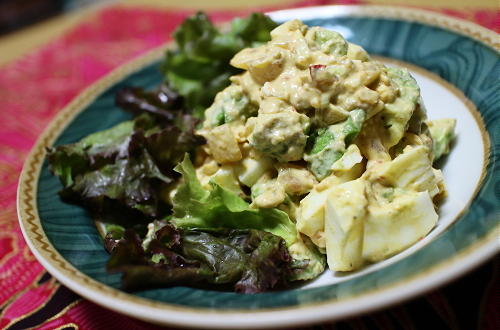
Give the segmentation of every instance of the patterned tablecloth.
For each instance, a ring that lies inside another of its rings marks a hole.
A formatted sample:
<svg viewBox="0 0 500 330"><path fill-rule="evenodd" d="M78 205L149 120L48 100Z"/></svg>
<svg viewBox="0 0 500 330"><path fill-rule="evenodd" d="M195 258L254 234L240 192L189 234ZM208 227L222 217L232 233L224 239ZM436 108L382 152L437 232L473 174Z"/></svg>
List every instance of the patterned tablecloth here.
<svg viewBox="0 0 500 330"><path fill-rule="evenodd" d="M84 88L117 66L169 39L171 31L192 11L185 9L162 9L114 5L98 9L85 20L44 46L0 68L0 107L2 111L0 134L0 329L23 329L33 327L39 329L144 329L157 327L107 310L79 297L53 279L35 259L23 239L17 220L15 200L18 177L26 156L37 137L57 112ZM322 329L416 329L432 327L438 329L500 329L498 280L499 262L497 258L466 276L438 290L395 307L353 319L335 323L306 328ZM453 9L439 8L441 12L471 20L500 33L500 13L498 8L476 8L460 9L453 5ZM316 0L304 2L282 4L273 8L252 8L210 11L211 17L217 21L227 20L236 15L243 15L250 11L335 3L331 1ZM360 4L362 0L346 0L336 3L349 4ZM427 9L437 10L434 6L428 5Z"/></svg>

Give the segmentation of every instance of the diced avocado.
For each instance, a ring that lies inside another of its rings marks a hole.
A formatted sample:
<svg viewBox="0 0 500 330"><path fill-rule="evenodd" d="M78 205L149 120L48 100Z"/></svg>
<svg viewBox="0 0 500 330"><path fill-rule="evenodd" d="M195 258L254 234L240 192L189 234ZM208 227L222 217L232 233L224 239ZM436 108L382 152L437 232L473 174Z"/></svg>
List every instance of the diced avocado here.
<svg viewBox="0 0 500 330"><path fill-rule="evenodd" d="M386 104L384 109L379 114L384 124L386 131L384 142L384 146L388 149L395 145L400 141L404 134L410 119L415 111L420 94L420 90L415 80L406 69L398 68L387 68L387 73L392 82L395 83L399 91L399 96L391 103Z"/></svg>
<svg viewBox="0 0 500 330"><path fill-rule="evenodd" d="M427 123L433 143L432 146L432 150L435 162L444 155L448 154L450 150L450 145L453 140L455 136L454 129L455 129L456 121L455 119L441 119L437 120L428 121Z"/></svg>
<svg viewBox="0 0 500 330"><path fill-rule="evenodd" d="M364 110L357 109L350 112L348 117L345 121L332 125L327 128L320 128L310 136L308 143L308 151L304 158L308 163L310 171L320 180L324 178L330 174L332 165L341 158L347 148L358 135L366 117Z"/></svg>
<svg viewBox="0 0 500 330"><path fill-rule="evenodd" d="M317 157L309 157L306 159L309 163L309 168L311 172L315 175L318 180L321 180L326 177L331 173L331 167L336 161L342 157L343 151L334 150L331 146L327 146L322 152L317 154L316 153Z"/></svg>
<svg viewBox="0 0 500 330"><path fill-rule="evenodd" d="M292 111L285 111L279 113L261 114L256 118L256 122L250 140L251 144L257 149L268 156L275 158L282 162L294 161L302 159L307 140L307 133L309 129L309 117Z"/></svg>
<svg viewBox="0 0 500 330"><path fill-rule="evenodd" d="M365 111L358 109L350 112L349 116L343 128L343 132L345 137L344 139L345 141L346 147L350 145L360 132L366 117Z"/></svg>
<svg viewBox="0 0 500 330"><path fill-rule="evenodd" d="M256 114L258 109L258 107L254 105L244 93L242 87L237 85L231 85L219 93L217 95L212 105L205 111L205 118L204 127L215 127L230 122L247 118Z"/></svg>
<svg viewBox="0 0 500 330"><path fill-rule="evenodd" d="M292 265L292 272L289 278L290 281L303 280L309 280L317 277L325 270L326 264L325 257L310 240L306 237L299 236L296 242L289 246L289 251L294 261Z"/></svg>
<svg viewBox="0 0 500 330"><path fill-rule="evenodd" d="M311 154L315 154L321 151L329 145L334 138L334 137L333 133L328 130L328 128L321 128L316 131L310 137L312 145L311 149L309 153Z"/></svg>
<svg viewBox="0 0 500 330"><path fill-rule="evenodd" d="M341 34L337 32L329 30L324 28L318 27L313 27L307 32L306 38L308 41L311 48L316 48L325 53L333 55L342 56L346 55L348 50L348 44Z"/></svg>

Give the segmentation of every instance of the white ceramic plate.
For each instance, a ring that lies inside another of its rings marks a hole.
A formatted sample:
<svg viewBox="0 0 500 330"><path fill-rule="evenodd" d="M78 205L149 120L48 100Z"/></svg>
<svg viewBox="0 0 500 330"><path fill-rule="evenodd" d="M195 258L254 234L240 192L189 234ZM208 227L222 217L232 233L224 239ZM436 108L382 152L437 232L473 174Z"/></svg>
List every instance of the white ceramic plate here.
<svg viewBox="0 0 500 330"><path fill-rule="evenodd" d="M132 294L119 290L119 277L107 275L104 268L107 257L92 221L81 208L61 202L56 194L60 187L56 178L50 175L45 160L45 146L75 141L89 133L109 127L122 119L119 109L111 109L102 114L102 106L108 104L111 108L115 90L125 84L152 87L162 79L154 67L162 57L164 49L158 49L116 70L86 90L58 115L37 142L25 165L19 185L18 204L20 222L28 244L39 261L62 283L83 296L107 308L155 323L217 328L253 328L294 326L343 318L387 306L430 290L468 271L499 251L500 184L498 175L500 135L500 85L498 71L500 66L498 34L467 22L420 10L371 6L328 6L271 12L272 17L280 22L298 17L311 25L319 25L338 30L350 41L361 45L371 53L391 65L407 66L419 82L430 119L450 117L457 119L457 142L443 169L450 196L441 208L439 224L426 238L400 254L351 274L342 276L328 271L315 281L301 288L255 295L246 295L178 287L143 291Z"/></svg>

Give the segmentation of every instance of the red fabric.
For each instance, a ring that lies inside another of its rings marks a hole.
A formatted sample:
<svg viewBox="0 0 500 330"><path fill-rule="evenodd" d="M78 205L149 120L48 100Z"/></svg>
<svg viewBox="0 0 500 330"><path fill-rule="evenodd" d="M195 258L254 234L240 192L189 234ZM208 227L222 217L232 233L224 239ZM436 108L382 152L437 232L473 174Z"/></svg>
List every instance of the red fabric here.
<svg viewBox="0 0 500 330"><path fill-rule="evenodd" d="M92 329L125 329L130 330L149 329L153 330L162 328L137 320L129 318L120 314L104 309L86 300L79 300L67 306L67 307L60 312L36 328L42 330L59 329L70 328L74 325L77 325L79 330Z"/></svg>
<svg viewBox="0 0 500 330"><path fill-rule="evenodd" d="M54 41L47 44L40 49L0 69L0 106L2 113L0 136L0 328L18 324L19 328L29 318L43 329L50 329L73 323L81 329L112 328L127 328L142 329L151 326L108 311L86 301L78 300L68 306L50 307L56 292L61 290L60 284L51 279L40 284L40 279L44 274L44 269L34 258L23 239L17 220L15 205L17 181L25 158L36 139L56 113L83 89L115 67L166 41L173 30L190 12L184 11L141 9L115 6L103 9L91 19L84 22ZM490 28L499 31L499 12L483 10L472 11L442 10L446 13L471 20ZM213 12L211 16L217 21L226 20L236 15L245 15L247 11L227 11ZM327 0L300 1L295 6L320 5L334 3ZM389 316L380 313L373 320L382 327L390 321ZM41 320L34 318L38 310L52 312L50 320ZM444 318L449 311L439 302L435 302ZM335 3L353 4L362 2L358 0L346 0ZM396 313L403 318L408 316L402 311ZM267 10L278 8L260 8Z"/></svg>
<svg viewBox="0 0 500 330"><path fill-rule="evenodd" d="M32 312L41 308L46 302L52 298L59 284L58 285L54 279L49 280L51 281L46 282L39 286L35 285L25 292L23 292L10 304L6 307L0 320L0 328L4 329L6 328L24 316Z"/></svg>

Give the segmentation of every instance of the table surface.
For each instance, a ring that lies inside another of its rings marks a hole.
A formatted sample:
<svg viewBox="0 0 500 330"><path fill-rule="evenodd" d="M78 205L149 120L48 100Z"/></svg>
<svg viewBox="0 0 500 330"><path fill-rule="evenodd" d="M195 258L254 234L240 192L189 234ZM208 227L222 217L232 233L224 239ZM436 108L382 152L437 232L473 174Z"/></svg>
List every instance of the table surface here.
<svg viewBox="0 0 500 330"><path fill-rule="evenodd" d="M102 7L114 3L126 6L137 6L162 9L194 10L198 9L209 10L218 10L225 9L234 10L249 9L259 7L291 7L298 2L303 3L311 2L320 4L325 3L360 3L365 4L409 6L419 7L451 14L477 23L500 32L500 19L499 8L500 4L498 0L477 0L473 1L465 0L401 0L319 1L275 0L213 0L209 1L203 0L190 0L185 2L174 0L123 0L121 1L103 1L88 8L54 18L0 38L0 66L7 63L11 62L59 36L81 22L90 18Z"/></svg>
<svg viewBox="0 0 500 330"><path fill-rule="evenodd" d="M500 32L500 19L499 2L495 0L345 0L334 1L322 0L305 1L291 0L192 0L183 2L171 0L125 0L101 2L48 20L0 38L0 107L4 115L0 132L0 329L23 329L27 328L48 329L101 329L120 328L147 329L156 327L104 309L79 297L52 278L35 259L24 242L18 225L15 204L17 182L25 157L36 139L56 113L84 88L117 66L164 42L178 21L198 9L204 9L218 21L257 10L264 11L299 6L333 4L374 4L403 5L429 9L469 20ZM498 287L500 260L496 258L464 277L444 287L394 307L341 322L307 327L302 329L417 329L430 327L442 329L500 329ZM122 22L127 22L127 29L123 29Z"/></svg>

